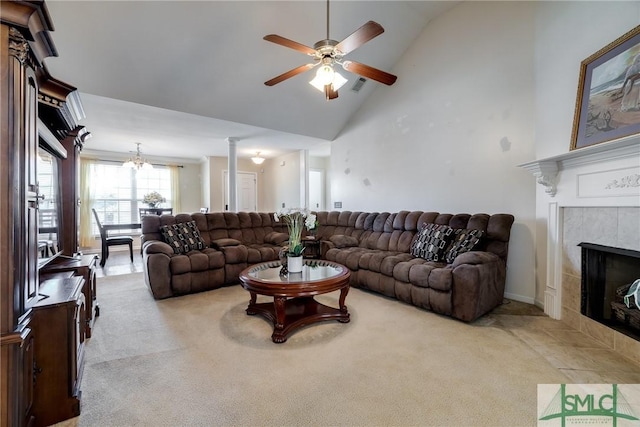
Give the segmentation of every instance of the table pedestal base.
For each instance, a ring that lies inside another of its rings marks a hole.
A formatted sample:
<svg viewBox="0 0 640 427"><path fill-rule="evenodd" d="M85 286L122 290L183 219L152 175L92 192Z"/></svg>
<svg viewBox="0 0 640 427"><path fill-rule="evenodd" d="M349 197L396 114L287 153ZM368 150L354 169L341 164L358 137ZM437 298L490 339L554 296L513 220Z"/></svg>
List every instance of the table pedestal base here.
<svg viewBox="0 0 640 427"><path fill-rule="evenodd" d="M251 291L251 300L246 311L248 315L254 315L259 314L274 324L274 329L271 340L275 343L281 343L285 342L290 334L299 328L313 323L330 320L336 320L342 323L348 323L350 320L350 316L344 303L345 298L348 291L348 287L341 290L340 303L340 308L336 308L330 307L318 302L312 297L298 297L288 299L284 297L274 297L274 303L256 303L256 294Z"/></svg>

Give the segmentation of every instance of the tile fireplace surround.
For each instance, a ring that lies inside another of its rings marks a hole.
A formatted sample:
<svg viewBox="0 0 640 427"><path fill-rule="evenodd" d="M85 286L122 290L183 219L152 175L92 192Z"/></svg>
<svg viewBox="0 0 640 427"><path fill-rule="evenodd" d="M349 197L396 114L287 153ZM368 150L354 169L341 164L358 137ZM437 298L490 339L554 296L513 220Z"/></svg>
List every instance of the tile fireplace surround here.
<svg viewBox="0 0 640 427"><path fill-rule="evenodd" d="M545 284L544 301L544 310L550 317L561 320L601 342L622 355L640 364L640 342L583 315L580 311L581 283L581 249L577 244L584 242L640 251L640 136L636 135L611 142L588 147L561 155L520 165L532 173L539 184L537 196L537 222L546 226L546 262L538 263L538 271L546 272L546 277L539 277L538 282Z"/></svg>

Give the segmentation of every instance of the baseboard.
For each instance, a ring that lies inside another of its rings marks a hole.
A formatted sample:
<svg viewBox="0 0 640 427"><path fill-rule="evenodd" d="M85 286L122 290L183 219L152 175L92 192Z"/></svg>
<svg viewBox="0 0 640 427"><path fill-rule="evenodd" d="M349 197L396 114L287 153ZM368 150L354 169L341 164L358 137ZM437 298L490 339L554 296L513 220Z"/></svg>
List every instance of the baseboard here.
<svg viewBox="0 0 640 427"><path fill-rule="evenodd" d="M516 294L508 293L504 293L504 297L512 300L521 302L533 305L535 305L535 299L531 297L528 297Z"/></svg>

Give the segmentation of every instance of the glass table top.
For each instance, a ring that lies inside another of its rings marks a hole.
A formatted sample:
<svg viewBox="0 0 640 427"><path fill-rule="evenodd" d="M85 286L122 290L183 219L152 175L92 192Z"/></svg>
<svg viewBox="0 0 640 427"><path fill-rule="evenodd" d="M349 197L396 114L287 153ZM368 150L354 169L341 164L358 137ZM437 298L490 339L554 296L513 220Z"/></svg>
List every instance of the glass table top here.
<svg viewBox="0 0 640 427"><path fill-rule="evenodd" d="M327 279L338 276L344 273L346 268L338 264L321 260L305 260L301 273L293 273L281 274L282 266L279 261L274 261L257 265L246 274L251 278L259 280L263 282L277 283L300 282L312 282Z"/></svg>

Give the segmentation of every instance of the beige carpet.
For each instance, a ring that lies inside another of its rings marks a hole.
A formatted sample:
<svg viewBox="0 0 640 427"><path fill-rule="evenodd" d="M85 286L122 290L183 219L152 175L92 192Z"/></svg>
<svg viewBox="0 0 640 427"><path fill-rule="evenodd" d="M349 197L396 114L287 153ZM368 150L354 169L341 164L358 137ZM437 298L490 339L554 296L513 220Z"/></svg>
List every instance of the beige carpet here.
<svg viewBox="0 0 640 427"><path fill-rule="evenodd" d="M352 321L347 324L332 322L314 325L296 332L285 344L273 344L270 339L272 328L262 317L245 315L248 294L240 285L163 301L153 300L139 272L134 274L101 278L97 286L101 315L97 320L93 337L87 342L81 416L64 425L97 426L212 426L216 425L253 426L380 426L384 425L457 426L513 426L536 425L536 388L538 383L567 383L568 379L516 336L483 320L470 325L354 288L346 298ZM337 306L337 293L324 296L320 299Z"/></svg>

